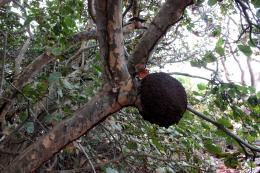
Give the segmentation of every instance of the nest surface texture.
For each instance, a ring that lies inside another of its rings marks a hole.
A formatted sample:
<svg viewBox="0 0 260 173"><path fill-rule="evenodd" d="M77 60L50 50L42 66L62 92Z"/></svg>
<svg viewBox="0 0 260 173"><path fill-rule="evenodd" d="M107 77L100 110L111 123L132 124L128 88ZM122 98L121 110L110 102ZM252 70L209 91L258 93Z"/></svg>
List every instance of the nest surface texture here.
<svg viewBox="0 0 260 173"><path fill-rule="evenodd" d="M179 122L187 107L187 96L184 88L180 82L166 73L153 73L148 75L141 81L140 96L141 102L141 106L142 110L139 110L143 118L151 123L158 124L159 126L168 127L173 124L175 124Z"/></svg>

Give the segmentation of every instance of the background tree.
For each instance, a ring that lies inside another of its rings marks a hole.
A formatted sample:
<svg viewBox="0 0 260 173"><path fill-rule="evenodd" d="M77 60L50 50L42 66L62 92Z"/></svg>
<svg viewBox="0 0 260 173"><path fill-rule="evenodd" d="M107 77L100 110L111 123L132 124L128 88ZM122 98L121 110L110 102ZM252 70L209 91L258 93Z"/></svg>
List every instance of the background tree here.
<svg viewBox="0 0 260 173"><path fill-rule="evenodd" d="M259 156L259 147L255 146L259 137L260 94L258 90L260 72L253 65L259 65L260 36L259 31L259 14L260 0L245 1L239 0L232 1L202 0L194 2L190 0L169 0L164 3L160 1L115 1L109 0L67 1L14 1L0 1L1 61L0 115L1 129L0 166L1 172L20 172L65 170L69 172L98 171L114 172L118 171L137 172L167 171L172 172L214 172L218 167L216 163L221 160L230 168L245 169L255 166L252 160ZM145 65L153 71L167 71L172 75L183 76L179 79L188 91L189 109L179 123L167 129L156 126L142 120L137 110L130 106L139 106L136 100L138 95L135 74L142 70ZM192 74L191 70L197 68L208 76ZM180 66L188 66L187 71L178 71ZM201 79L202 81L195 81L189 78ZM195 111L193 107L202 112ZM238 68L234 73L233 68Z"/></svg>

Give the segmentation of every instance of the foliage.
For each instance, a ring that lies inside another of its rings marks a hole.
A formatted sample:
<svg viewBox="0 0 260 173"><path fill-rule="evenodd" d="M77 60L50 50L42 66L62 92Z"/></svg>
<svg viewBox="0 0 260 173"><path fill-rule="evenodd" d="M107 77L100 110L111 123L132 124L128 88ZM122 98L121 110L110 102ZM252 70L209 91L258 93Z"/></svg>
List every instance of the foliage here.
<svg viewBox="0 0 260 173"><path fill-rule="evenodd" d="M100 88L104 81L104 71L97 44L95 40L89 40L78 43L73 42L71 38L77 33L93 29L90 15L88 11L86 2L82 0L74 1L70 0L60 1L56 0L36 1L29 1L25 0L10 3L0 7L0 36L7 35L7 43L1 42L7 46L7 57L3 66L5 85L1 84L2 93L16 77L14 73L15 59L27 38L31 38L31 44L26 52L22 67L26 67L35 57L44 51L48 51L55 55L55 61L51 63L30 83L23 87L15 101L13 112L9 112L11 118L6 128L7 134L26 141L25 145L32 143L62 120L72 116L73 112L88 101ZM202 0L197 0L195 5L185 11L182 19L177 25L172 27L156 48L147 66L154 71L174 68L178 69L179 63L189 64L187 71L191 73L194 68L201 70L200 74L207 73L208 81L196 81L184 76L179 78L185 87L188 94L189 103L201 112L250 143L255 143L259 139L260 91L256 89L257 85L252 82L243 83L245 69L252 69L249 60L259 64L259 23L255 24L253 18L259 18L259 9L251 19L252 29L241 28L246 23L248 19L238 19L239 14L245 15L238 5L238 1ZM133 108L126 108L96 127L88 134L83 136L77 141L68 145L40 168L41 170L72 169L81 168L85 170L91 170L90 162L97 166L97 168L108 173L125 172L151 172L155 170L164 170L164 172L214 172L217 168L216 161L221 160L230 168L248 169L247 164L251 163L249 152L235 140L211 124L199 118L187 111L179 124L165 129L142 120L137 110ZM162 5L161 1L156 0L151 2L143 1L139 2L140 17L149 23L156 14ZM125 36L126 51L131 53L134 49L145 30L137 30ZM230 80L227 66L233 63L238 68L245 59L249 64L238 72L239 80ZM250 7L254 9L259 8L260 4L258 0L250 0ZM124 25L133 16L128 12L122 21ZM259 83L256 74L249 73L250 78ZM122 1L124 11L128 5L127 1ZM0 51L1 57L5 53L2 45ZM77 144L84 146L86 155ZM244 158L245 153L249 159Z"/></svg>

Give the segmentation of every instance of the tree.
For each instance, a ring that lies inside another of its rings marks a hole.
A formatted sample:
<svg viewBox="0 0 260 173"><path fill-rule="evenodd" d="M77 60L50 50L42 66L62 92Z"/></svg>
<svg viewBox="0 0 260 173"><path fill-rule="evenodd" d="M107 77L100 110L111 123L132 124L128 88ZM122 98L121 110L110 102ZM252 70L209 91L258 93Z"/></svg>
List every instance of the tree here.
<svg viewBox="0 0 260 173"><path fill-rule="evenodd" d="M3 172L30 172L36 170L56 153L68 146L102 122L109 116L129 106L139 107L136 75L141 69L137 67L148 65L153 66L158 64L162 66L169 63L187 61L193 66L210 70L212 74L212 79L206 79L209 84L198 84L199 91L189 91L190 104L204 111L206 115L200 113L189 106L189 111L211 123L227 134L220 134L228 142L239 146L237 152L231 154L223 152L214 139L206 137L204 145L209 152L225 159L227 165L236 167L238 155L243 151L247 157L256 157L260 149L250 143L257 139L259 128L257 124L259 116L259 92L254 89L256 82L251 65L251 61L257 60L252 53L259 54L258 34L259 28L259 14L253 12L252 8L259 8L259 1L247 1L221 2L209 0L206 5L202 0L195 3L191 0L168 0L163 4L156 1L149 3L133 0L129 2L114 0L99 0L93 1L89 0L86 4L82 1L69 1L46 1L42 3L35 1L12 2L13 7L6 1L0 2L2 15L1 32L3 43L1 52L3 56L2 67L0 113L0 119L2 130L1 149L1 163L8 166L2 168ZM221 14L229 15L234 11L238 10L245 19L241 19L242 25L237 25L241 29L236 50L233 49L232 37L222 31L221 18L215 24L212 16L205 12L199 14L203 5L209 9L216 5L220 6ZM208 48L192 50L184 44L177 45L175 50L168 51L169 42L173 43L175 38L180 40L174 43L181 43L187 32L200 36L206 31L200 31L192 21L192 13L204 20L202 26L208 29L207 36L217 41L213 50ZM241 70L241 85L232 82L225 63L232 55ZM251 79L250 86L246 85L243 68L236 55L239 51L245 55ZM221 62L227 82L222 81L220 71L209 69L208 64ZM154 134L152 126L148 125L153 145L163 151L158 136ZM236 132L244 138L237 136L233 123L238 123L244 122L246 128ZM137 148L137 143L129 140L128 148ZM212 131L212 127L204 123L205 130ZM222 115L214 119L209 115L213 113ZM118 157L119 160L132 155L129 153ZM203 106L203 101L199 98L205 96L206 107ZM168 54L177 51L178 58ZM191 113L186 113L185 117L191 120ZM146 19L150 21L149 27L144 25ZM173 73L193 77L197 76L181 73ZM12 8L21 9L21 12L14 12ZM136 111L128 107L128 112L132 113ZM81 145L73 143L82 151ZM166 34L173 34L173 40ZM147 154L146 157L152 158L155 156ZM181 123L185 129L188 124ZM155 17L149 12L156 12ZM245 115L248 108L249 116ZM241 133L247 128L247 133ZM23 142L17 142L18 137ZM141 18L141 11L145 19ZM185 57L181 54L186 51ZM88 13L85 9L87 3ZM190 5L189 11L185 10ZM137 158L139 153L134 153ZM168 159L160 159L166 162ZM151 56L154 50L157 51ZM90 164L94 170L94 165Z"/></svg>

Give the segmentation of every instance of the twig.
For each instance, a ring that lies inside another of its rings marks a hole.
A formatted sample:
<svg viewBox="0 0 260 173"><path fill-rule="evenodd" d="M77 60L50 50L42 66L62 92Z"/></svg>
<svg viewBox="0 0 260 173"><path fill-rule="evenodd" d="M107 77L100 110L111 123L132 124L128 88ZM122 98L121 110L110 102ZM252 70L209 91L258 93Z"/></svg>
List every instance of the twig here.
<svg viewBox="0 0 260 173"><path fill-rule="evenodd" d="M251 58L250 57L246 57L247 59L247 64L250 76L251 84L251 86L255 87L255 79L253 71L251 64Z"/></svg>
<svg viewBox="0 0 260 173"><path fill-rule="evenodd" d="M96 8L93 8L93 0L88 0L88 11L90 16L94 23L96 23L96 19L94 9Z"/></svg>
<svg viewBox="0 0 260 173"><path fill-rule="evenodd" d="M129 6L128 5L125 11L124 10L122 17L123 15L123 19L127 13L131 8L133 4L133 0L131 0Z"/></svg>
<svg viewBox="0 0 260 173"><path fill-rule="evenodd" d="M222 125L215 121L209 118L205 115L195 110L189 105L188 105L187 109L194 114L207 121L214 125L219 129L225 132L227 135L231 137L235 140L240 144L241 144L250 149L253 154L253 156L256 156L255 152L260 152L260 148L253 146L245 141L235 134L233 133Z"/></svg>
<svg viewBox="0 0 260 173"><path fill-rule="evenodd" d="M6 56L7 50L6 52L7 44L7 33L3 33L4 37L4 51L3 49L4 53L4 54L2 62L2 70L1 74L2 73L1 80L0 93L0 97L3 91L3 89L5 74L5 62Z"/></svg>
<svg viewBox="0 0 260 173"><path fill-rule="evenodd" d="M86 47L82 47L72 56L66 61L66 65L68 65L68 63L69 63L79 56L79 54L80 56L82 52L85 51L86 51L93 48L97 47L97 45L93 45L93 46Z"/></svg>
<svg viewBox="0 0 260 173"><path fill-rule="evenodd" d="M89 162L94 173L96 173L95 168L87 153L83 147L79 142L73 142L84 154L87 158Z"/></svg>
<svg viewBox="0 0 260 173"><path fill-rule="evenodd" d="M212 80L210 80L210 79L199 76L193 75L186 73L177 72L173 72L171 73L167 73L170 75L180 75L189 77L194 78L202 79L208 81L208 82L212 82Z"/></svg>

